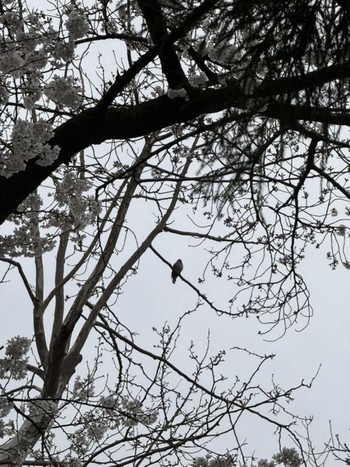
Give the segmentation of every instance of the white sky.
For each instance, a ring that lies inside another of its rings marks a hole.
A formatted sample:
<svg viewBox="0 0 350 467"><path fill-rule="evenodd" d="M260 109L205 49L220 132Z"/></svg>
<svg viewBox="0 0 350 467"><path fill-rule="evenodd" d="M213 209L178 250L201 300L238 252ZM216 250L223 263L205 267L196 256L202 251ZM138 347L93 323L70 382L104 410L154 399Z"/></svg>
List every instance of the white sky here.
<svg viewBox="0 0 350 467"><path fill-rule="evenodd" d="M281 339L275 342L266 342L258 333L259 328L255 318L231 320L225 317L218 318L205 304L195 315L187 328L183 328L182 335L184 342L202 342L210 329L213 350L236 346L265 354L273 353L277 356L265 367L257 381L269 381L273 373L275 381L285 388L296 386L303 378L307 383L315 375L320 365L322 366L312 388L299 391L290 409L301 415L314 415L314 421L311 428L315 445L320 448L329 438L329 420L332 421L334 433L338 433L346 439L348 434L350 406L348 395L350 391L350 373L348 363L350 347L349 335L350 325L349 302L350 298L349 279L349 271L341 268L332 272L327 265L323 251L310 249L308 256L303 265L306 278L311 290L314 315L308 327L299 333L292 329ZM170 282L168 270L150 252L142 260L140 273L125 289L125 293L118 302L121 317L140 335L136 342L148 344L152 326L160 327L165 321L173 325L185 310L193 308L196 302L196 297L193 291L180 281L174 286ZM246 453L254 451L261 457L267 457L275 452L275 445L272 441L270 430L262 427L258 431L255 422L245 427L250 448ZM183 257L185 264L183 275L190 280L195 280L201 265L199 260L191 262L196 256L190 248L174 252L171 258ZM245 372L235 357L234 361L227 361L228 372L232 367L233 376ZM220 288L230 287L230 283L217 284L216 294L220 295ZM131 292L137 290L137 294Z"/></svg>

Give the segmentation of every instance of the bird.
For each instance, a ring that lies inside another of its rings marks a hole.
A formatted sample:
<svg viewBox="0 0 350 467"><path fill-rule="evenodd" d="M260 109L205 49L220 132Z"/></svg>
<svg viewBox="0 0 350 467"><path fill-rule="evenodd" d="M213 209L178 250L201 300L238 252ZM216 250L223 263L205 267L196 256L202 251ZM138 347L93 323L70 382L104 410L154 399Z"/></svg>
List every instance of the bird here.
<svg viewBox="0 0 350 467"><path fill-rule="evenodd" d="M172 278L172 282L175 284L177 277L179 276L183 269L183 263L181 259L178 259L174 264L172 267L172 272L171 276Z"/></svg>

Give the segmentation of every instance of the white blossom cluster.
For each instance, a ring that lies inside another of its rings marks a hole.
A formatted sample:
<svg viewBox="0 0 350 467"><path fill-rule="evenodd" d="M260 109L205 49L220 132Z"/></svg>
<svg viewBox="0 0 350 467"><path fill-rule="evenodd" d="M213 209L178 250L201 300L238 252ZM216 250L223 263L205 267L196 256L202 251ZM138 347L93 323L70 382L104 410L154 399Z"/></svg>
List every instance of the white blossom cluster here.
<svg viewBox="0 0 350 467"><path fill-rule="evenodd" d="M196 87L201 87L207 80L206 75L202 72L198 75L194 73L190 74L189 78L189 82L191 86Z"/></svg>
<svg viewBox="0 0 350 467"><path fill-rule="evenodd" d="M71 41L66 42L58 39L47 47L48 55L55 60L53 64L58 67L60 61L63 61L64 63L69 62L73 59L74 55L75 43Z"/></svg>
<svg viewBox="0 0 350 467"><path fill-rule="evenodd" d="M39 420L44 417L48 417L49 419L53 419L57 414L57 402L51 400L47 400L37 399L38 400L33 400L28 403L29 411L29 415L32 421Z"/></svg>
<svg viewBox="0 0 350 467"><path fill-rule="evenodd" d="M121 399L121 406L120 410L123 414L123 415L120 421L124 426L128 427L135 426L140 423L144 425L152 425L157 421L158 417L158 412L150 410L151 411L144 411L141 402L135 399L124 398Z"/></svg>
<svg viewBox="0 0 350 467"><path fill-rule="evenodd" d="M18 32L22 31L23 25L23 21L18 14L14 11L9 10L0 15L0 24L5 24L8 29L12 34L16 34Z"/></svg>
<svg viewBox="0 0 350 467"><path fill-rule="evenodd" d="M26 368L28 359L26 356L29 350L31 343L30 339L21 336L17 336L8 340L5 351L5 357L0 360L0 378L5 379L3 378L9 377L15 380L19 380L25 377L27 372Z"/></svg>
<svg viewBox="0 0 350 467"><path fill-rule="evenodd" d="M13 402L5 398L0 398L0 418L6 417L9 414L13 407Z"/></svg>
<svg viewBox="0 0 350 467"><path fill-rule="evenodd" d="M19 78L23 75L25 71L25 66L24 68L25 62L23 58L22 58L19 51L15 50L9 50L0 54L0 72L5 75L10 75L15 78Z"/></svg>
<svg viewBox="0 0 350 467"><path fill-rule="evenodd" d="M101 206L99 202L93 196L85 194L91 187L91 183L85 179L70 171L65 174L61 182L57 184L55 197L58 204L58 209L52 209L49 215L50 219L47 225L67 229L72 228L76 230L80 230L93 223L100 212Z"/></svg>
<svg viewBox="0 0 350 467"><path fill-rule="evenodd" d="M79 376L77 376L74 383L73 390L73 395L74 399L79 399L79 401L88 401L92 396L93 398L95 390L94 386L94 383L88 379L83 379Z"/></svg>
<svg viewBox="0 0 350 467"><path fill-rule="evenodd" d="M258 462L257 466L260 467L274 467L274 463L273 461L269 461L266 459L260 459Z"/></svg>
<svg viewBox="0 0 350 467"><path fill-rule="evenodd" d="M110 19L109 17L108 22L106 22L102 28L102 30L108 34L112 34L110 35L116 34L118 33L118 29L119 29L117 22L113 19Z"/></svg>
<svg viewBox="0 0 350 467"><path fill-rule="evenodd" d="M37 101L42 97L41 80L41 74L37 72L33 72L28 75L22 87L23 97L23 103L25 108L29 110L33 109Z"/></svg>
<svg viewBox="0 0 350 467"><path fill-rule="evenodd" d="M72 457L71 455L67 455L63 460L63 461L62 465L66 465L72 467L80 467L84 464L80 461L80 459L76 457Z"/></svg>
<svg viewBox="0 0 350 467"><path fill-rule="evenodd" d="M88 439L85 428L80 428L73 433L70 438L72 445L71 447L73 451L75 451L78 455L82 455L85 454L88 450L91 443L91 439Z"/></svg>
<svg viewBox="0 0 350 467"><path fill-rule="evenodd" d="M214 458L210 458L210 456L202 457L198 457L194 459L193 466L196 467L232 467L235 465L234 458L230 455L226 455L222 456L218 456Z"/></svg>
<svg viewBox="0 0 350 467"><path fill-rule="evenodd" d="M154 410L144 410L140 401L126 397L117 397L111 394L110 395L101 397L99 401L99 407L83 414L81 421L82 425L72 436L72 449L80 455L86 453L89 449L92 443L100 443L109 430L113 430L123 428L130 428L135 426L140 423L146 426L156 422L158 417L158 412ZM79 400L79 401L88 399L82 399L81 395L83 395L90 385L78 376L74 386L73 393Z"/></svg>
<svg viewBox="0 0 350 467"><path fill-rule="evenodd" d="M98 442L102 440L106 433L109 427L109 424L108 419L104 418L106 419L101 419L97 421L90 422L88 425L86 432L87 437L92 440Z"/></svg>
<svg viewBox="0 0 350 467"><path fill-rule="evenodd" d="M302 464L302 460L299 455L295 448L288 448L284 447L278 454L273 455L273 461L277 464L283 464L286 466L293 467L297 467L301 465Z"/></svg>
<svg viewBox="0 0 350 467"><path fill-rule="evenodd" d="M65 24L66 27L72 39L76 39L80 38L84 36L88 33L89 29L89 25L87 19L83 14L76 10L74 10L69 13L68 19Z"/></svg>
<svg viewBox="0 0 350 467"><path fill-rule="evenodd" d="M41 197L35 193L33 193L19 206L18 211L26 214L27 215L15 216L11 216L8 218L16 224L16 226L13 230L12 234L0 236L0 254L3 256L16 257L21 256L34 257L47 251L52 250L55 245L55 238L49 233L43 236L40 233L37 228L37 213L42 204Z"/></svg>
<svg viewBox="0 0 350 467"><path fill-rule="evenodd" d="M80 89L76 86L72 77L62 77L55 75L50 83L44 88L44 92L46 96L56 104L59 108L63 107L67 107L72 109L76 109L80 106L82 102L82 98L78 93Z"/></svg>
<svg viewBox="0 0 350 467"><path fill-rule="evenodd" d="M111 418L100 413L95 411L93 411L84 414L84 418L82 420L83 425L73 433L71 437L72 443L72 450L81 455L86 453L92 443L97 443L101 442L107 431L111 425Z"/></svg>
<svg viewBox="0 0 350 467"><path fill-rule="evenodd" d="M111 395L100 398L100 405L111 415L112 410L118 423L124 426L131 427L141 423L148 426L155 423L158 418L158 412L154 410L144 410L140 401L124 397L119 399Z"/></svg>
<svg viewBox="0 0 350 467"><path fill-rule="evenodd" d="M169 88L167 94L167 95L170 99L174 99L178 97L186 99L188 97L186 89L182 88L177 89L173 89Z"/></svg>
<svg viewBox="0 0 350 467"><path fill-rule="evenodd" d="M88 191L91 187L91 183L86 178L82 178L77 175L71 171L65 173L60 183L58 184L56 194L56 199L60 205L69 204L70 198L77 198L81 197L84 192Z"/></svg>
<svg viewBox="0 0 350 467"><path fill-rule="evenodd" d="M0 24L7 28L9 32L5 39L0 46L0 70L4 75L8 75L14 78L19 78L30 72L35 72L44 68L48 62L48 57L46 47L52 38L48 35L41 35L36 31L37 23L35 15L30 16L27 21L29 26L28 30L24 30L24 23L17 13L11 11L7 11L0 15Z"/></svg>
<svg viewBox="0 0 350 467"><path fill-rule="evenodd" d="M26 169L26 163L33 158L37 158L36 163L43 166L52 164L57 159L60 149L58 146L51 147L48 142L53 136L51 125L41 120L34 122L28 122L19 119L14 125L12 135L12 151L4 150L1 155L0 170L0 176L9 177L16 173Z"/></svg>
<svg viewBox="0 0 350 467"><path fill-rule="evenodd" d="M302 463L302 461L296 450L293 448L283 448L279 453L272 456L271 462L266 459L260 459L257 464L257 467L275 467L278 465L282 464L287 467L299 467ZM219 456L213 458L209 455L202 457L198 457L194 459L193 464L194 467L234 467L236 464L236 459L232 455L228 454L227 455Z"/></svg>
<svg viewBox="0 0 350 467"><path fill-rule="evenodd" d="M65 69L67 63L74 59L74 50L76 46L75 39L85 36L89 29L88 21L85 15L76 9L69 12L67 20L65 24L67 29L56 30L53 26L51 20L42 16L40 12L23 10L20 14L10 7L10 2L2 2L3 8L0 17L0 32L3 39L0 44L0 105L6 104L11 96L11 90L16 89L16 102L22 103L26 109L32 110L42 95L45 69L48 65L54 70ZM77 94L77 89L68 78L61 78L61 82L54 80L45 90L57 105L64 106L75 109L80 105L81 99ZM14 88L12 79L21 79Z"/></svg>
<svg viewBox="0 0 350 467"><path fill-rule="evenodd" d="M35 193L31 193L26 199L18 208L18 212L24 214L19 216L15 215L9 216L9 220L14 222L15 226L10 234L5 234L0 237L0 255L14 258L20 256L34 257L47 251L51 251L55 244L55 239L48 233L42 237L37 228L37 213L42 204L41 197Z"/></svg>
<svg viewBox="0 0 350 467"><path fill-rule="evenodd" d="M12 436L14 433L14 429L13 422L11 421L6 422L4 419L0 419L0 438L4 438L6 436Z"/></svg>
<svg viewBox="0 0 350 467"><path fill-rule="evenodd" d="M102 407L108 409L113 409L115 408L117 404L117 400L114 396L110 395L109 396L103 397L101 398L99 402Z"/></svg>
<svg viewBox="0 0 350 467"><path fill-rule="evenodd" d="M164 94L163 88L161 86L157 85L151 90L151 96L154 97L158 97Z"/></svg>
<svg viewBox="0 0 350 467"><path fill-rule="evenodd" d="M30 348L31 344L31 340L25 337L17 336L12 338L7 341L6 348L5 352L8 357L15 359L22 359L28 352Z"/></svg>

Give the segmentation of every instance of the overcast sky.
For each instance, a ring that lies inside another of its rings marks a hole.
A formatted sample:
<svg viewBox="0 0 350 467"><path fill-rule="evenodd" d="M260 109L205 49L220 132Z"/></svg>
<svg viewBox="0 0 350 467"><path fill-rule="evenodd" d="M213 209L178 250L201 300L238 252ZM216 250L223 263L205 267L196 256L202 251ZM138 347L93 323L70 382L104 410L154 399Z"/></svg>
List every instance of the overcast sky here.
<svg viewBox="0 0 350 467"><path fill-rule="evenodd" d="M298 385L303 378L308 383L322 365L312 388L298 391L290 411L304 415L314 415L314 421L311 427L312 440L319 449L330 438L329 421L332 421L333 430L346 442L349 434L350 395L350 374L349 365L350 343L350 271L341 266L334 272L327 265L325 249L317 250L311 247L307 251L307 257L301 267L310 290L314 314L308 326L299 333L305 322L289 330L283 338L270 342L274 335L260 336L257 331L263 330L254 317L233 320L224 316L219 317L205 304L186 320L181 332L181 347L176 355L177 360L185 371L189 366L187 350L192 340L200 351L204 350L207 335L210 330L212 353L234 347L240 347L264 354L276 354L275 358L266 365L257 377L257 383L269 382L272 376L285 389ZM149 250L141 260L138 273L128 281L114 309L122 322L139 335L135 337L136 343L150 349L156 340L153 327L160 329L166 322L173 328L182 314L195 307L197 300L196 293L179 279L174 286L171 281L169 268ZM196 280L201 276L206 260L201 248L194 248L196 241L183 237L173 240L169 234L163 234L153 245L171 263L182 257L184 264L183 276L194 284L213 301L221 306L232 293L232 283L224 280L214 280L210 275L202 286ZM1 344L14 335L32 336L32 308L17 274L14 270L10 276L13 282L1 284L2 322L0 329ZM248 418L242 425L241 439L247 438L246 456L254 452L258 457L269 458L276 450L277 443L272 434L273 429ZM224 367L226 376L248 377L250 368L244 356L240 359L239 353L228 353ZM155 219L146 209L136 209L134 213L135 227L142 234ZM46 261L48 276L53 275L54 255ZM94 342L92 338L84 356L94 353ZM222 451L229 447L226 439L218 442ZM32 271L32 266L25 260L25 271ZM122 261L123 253L113 261ZM110 58L102 57L103 64ZM85 369L85 360L81 365Z"/></svg>

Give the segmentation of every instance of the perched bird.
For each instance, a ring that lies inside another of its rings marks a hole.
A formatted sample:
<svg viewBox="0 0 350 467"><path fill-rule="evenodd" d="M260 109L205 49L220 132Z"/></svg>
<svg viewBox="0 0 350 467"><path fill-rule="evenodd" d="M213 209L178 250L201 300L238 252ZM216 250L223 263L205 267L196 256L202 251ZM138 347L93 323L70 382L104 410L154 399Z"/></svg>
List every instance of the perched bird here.
<svg viewBox="0 0 350 467"><path fill-rule="evenodd" d="M183 269L183 263L181 259L178 259L174 264L172 267L172 275L171 273L173 283L175 284L177 277L179 276Z"/></svg>

